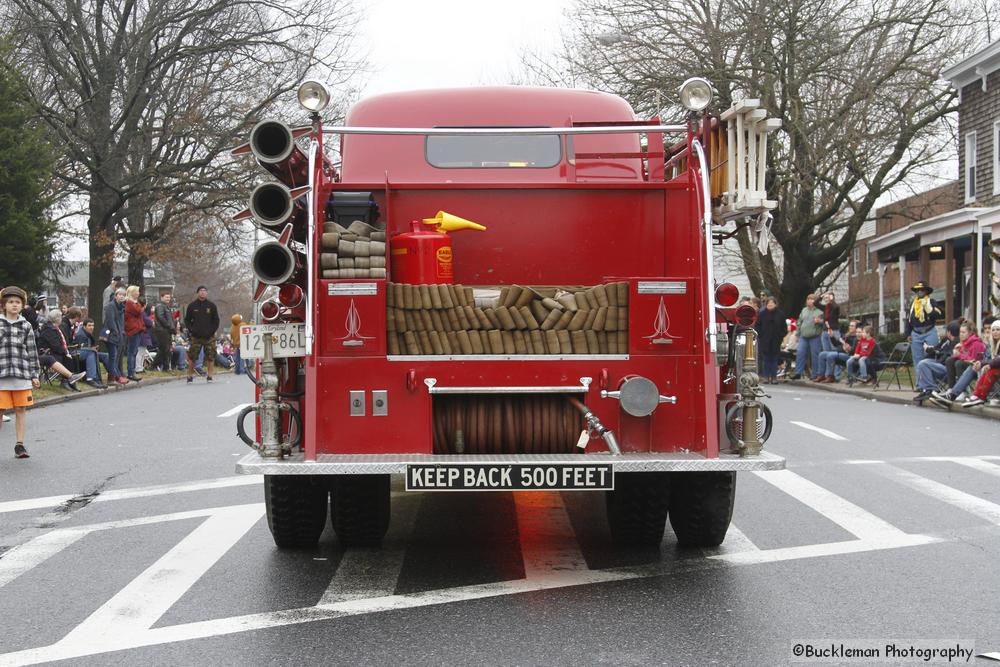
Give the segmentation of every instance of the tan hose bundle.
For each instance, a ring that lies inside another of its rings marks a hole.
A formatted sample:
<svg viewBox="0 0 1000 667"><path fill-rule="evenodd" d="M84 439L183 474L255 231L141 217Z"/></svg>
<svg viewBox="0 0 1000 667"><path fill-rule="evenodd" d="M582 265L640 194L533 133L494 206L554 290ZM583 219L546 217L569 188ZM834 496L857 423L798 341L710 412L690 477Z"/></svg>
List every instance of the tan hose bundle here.
<svg viewBox="0 0 1000 667"><path fill-rule="evenodd" d="M589 287L540 288L516 285L500 288L498 297L488 296L491 290L481 290L477 293L469 286L442 284L420 285L388 283L387 288L387 328L390 354L427 355L569 355L628 354L628 283L616 282ZM341 266L345 263L357 270L358 257L339 256L338 261ZM348 249L355 254L361 242L356 241Z"/></svg>
<svg viewBox="0 0 1000 667"><path fill-rule="evenodd" d="M341 279L386 278L386 232L361 221L354 221L346 228L335 222L325 223L321 240L320 266L322 279Z"/></svg>

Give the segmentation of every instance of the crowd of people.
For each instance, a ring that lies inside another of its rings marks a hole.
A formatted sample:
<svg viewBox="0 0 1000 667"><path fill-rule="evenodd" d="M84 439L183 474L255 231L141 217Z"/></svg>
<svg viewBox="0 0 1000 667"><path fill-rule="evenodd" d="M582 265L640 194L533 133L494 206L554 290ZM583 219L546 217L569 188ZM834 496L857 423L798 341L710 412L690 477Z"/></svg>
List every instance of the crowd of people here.
<svg viewBox="0 0 1000 667"><path fill-rule="evenodd" d="M794 381L806 377L817 383L837 383L845 379L848 386L858 383L872 383L886 360L885 354L877 342L874 327L852 319L842 331L839 306L831 292L820 294L808 294L805 306L796 318L786 318L774 297L765 293L758 298L744 300L759 308L757 326L761 382L775 384L780 374ZM960 319L945 324L940 333L937 323L943 316L941 305L931 299L933 288L925 281L919 281L911 287L912 296L905 327L915 381L915 402L929 401L946 408L956 405L972 407L986 403L1000 379L1000 321L990 316L984 318L980 338L975 321Z"/></svg>
<svg viewBox="0 0 1000 667"><path fill-rule="evenodd" d="M147 368L184 372L188 383L193 382L196 373L211 383L217 365L242 375L245 371L239 348L242 316L233 314L229 331L219 337L220 318L217 306L209 300L206 286L199 286L194 300L181 312L173 303L172 293L163 292L156 304L147 303L138 286L125 284L121 277L116 277L104 291L103 321L99 331L85 309L74 307L48 308L46 294L30 296L22 288L11 286L0 291L0 413L11 410L15 412L16 458L29 458L24 443L25 409L33 404L32 389L38 389L43 381L58 382L66 390L79 393L78 383L82 382L98 389L106 389L110 384L125 385L143 380L140 376ZM102 377L100 366L106 370L106 382Z"/></svg>

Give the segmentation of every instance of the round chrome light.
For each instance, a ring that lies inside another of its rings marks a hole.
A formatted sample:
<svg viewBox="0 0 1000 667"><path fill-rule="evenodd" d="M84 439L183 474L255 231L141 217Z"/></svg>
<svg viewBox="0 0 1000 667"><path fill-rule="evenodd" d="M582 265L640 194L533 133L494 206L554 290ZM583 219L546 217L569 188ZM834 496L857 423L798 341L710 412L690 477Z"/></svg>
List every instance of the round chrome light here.
<svg viewBox="0 0 1000 667"><path fill-rule="evenodd" d="M300 105L308 111L315 113L321 112L328 104L330 100L330 95L324 84L315 80L307 80L299 86L297 95Z"/></svg>
<svg viewBox="0 0 1000 667"><path fill-rule="evenodd" d="M682 83L679 90L679 96L682 105L689 110L697 112L705 109L712 101L714 94L714 90L712 84L706 79L699 77L692 77Z"/></svg>

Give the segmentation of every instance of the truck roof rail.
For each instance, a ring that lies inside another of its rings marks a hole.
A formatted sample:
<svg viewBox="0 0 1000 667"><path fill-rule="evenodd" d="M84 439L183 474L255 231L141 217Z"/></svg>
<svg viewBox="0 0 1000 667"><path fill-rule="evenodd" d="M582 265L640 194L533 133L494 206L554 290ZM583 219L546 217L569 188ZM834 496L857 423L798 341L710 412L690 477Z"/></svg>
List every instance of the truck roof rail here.
<svg viewBox="0 0 1000 667"><path fill-rule="evenodd" d="M519 127L503 128L481 127L392 128L384 127L352 127L348 126L324 127L323 132L329 134L391 135L475 135L496 136L511 135L515 136L532 135L575 135L645 133L656 132L687 133L688 125L650 125L630 124L628 125L611 125L564 127Z"/></svg>

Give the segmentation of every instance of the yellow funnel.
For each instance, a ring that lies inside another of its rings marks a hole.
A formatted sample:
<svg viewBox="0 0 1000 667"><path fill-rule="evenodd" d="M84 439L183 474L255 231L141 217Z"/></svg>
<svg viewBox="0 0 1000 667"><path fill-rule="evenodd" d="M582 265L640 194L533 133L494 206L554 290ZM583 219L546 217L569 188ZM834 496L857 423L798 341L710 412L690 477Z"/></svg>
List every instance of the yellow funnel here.
<svg viewBox="0 0 1000 667"><path fill-rule="evenodd" d="M437 227L437 231L446 232L468 229L480 231L485 231L486 227L482 225L448 213L443 211L439 211L434 218L423 218L422 222L427 225L433 225Z"/></svg>

